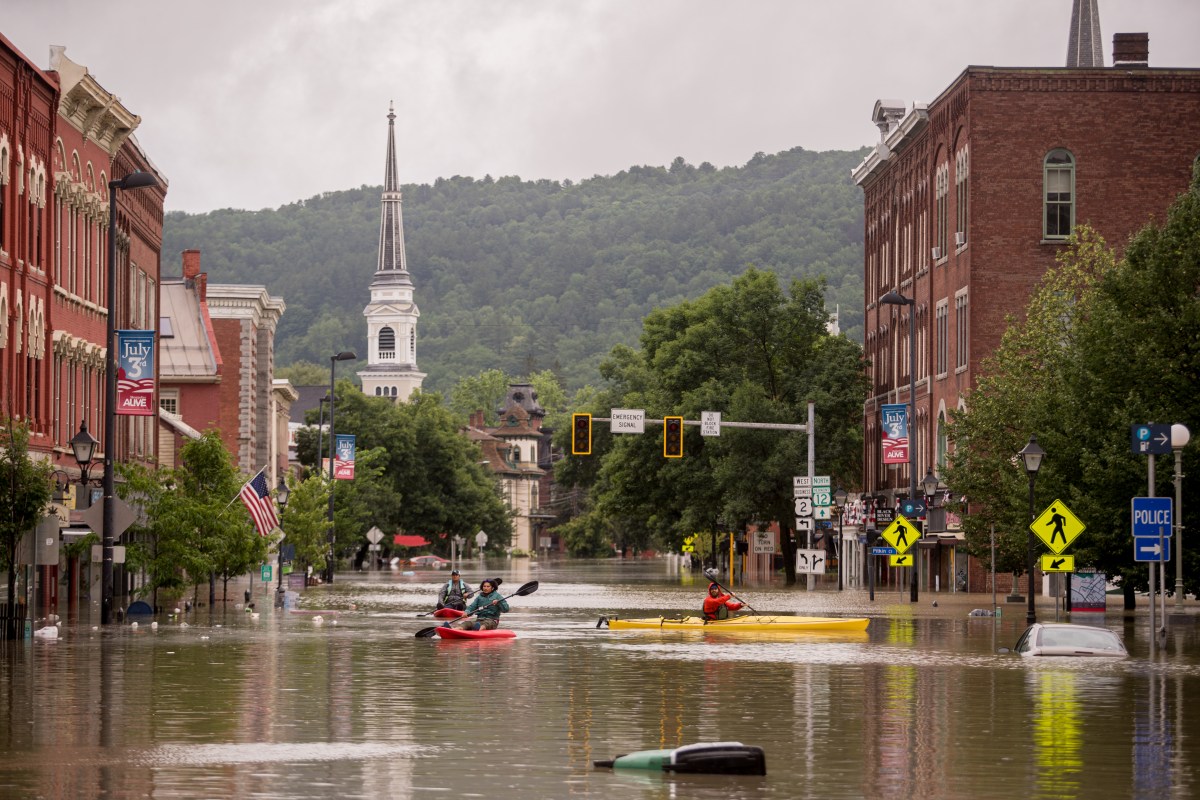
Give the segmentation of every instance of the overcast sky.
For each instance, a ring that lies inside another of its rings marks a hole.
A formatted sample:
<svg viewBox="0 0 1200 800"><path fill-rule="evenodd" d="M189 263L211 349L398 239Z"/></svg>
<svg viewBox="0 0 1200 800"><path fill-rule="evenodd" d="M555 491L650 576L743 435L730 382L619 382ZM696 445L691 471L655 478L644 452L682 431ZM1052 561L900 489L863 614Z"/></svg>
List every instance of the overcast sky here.
<svg viewBox="0 0 1200 800"><path fill-rule="evenodd" d="M135 136L170 183L166 209L196 212L224 208L272 208L323 192L382 184L388 104L396 102L399 175L402 183L424 183L452 175L562 179L609 175L636 164L667 165L676 157L723 166L744 163L757 151L854 149L878 140L869 115L877 98L930 102L968 65L1064 66L1072 0L425 0L5 0L0 31L39 67L48 68L50 45L59 45L142 120ZM1113 33L1147 31L1152 67L1200 67L1200 0L1099 0L1105 63L1109 64Z"/></svg>

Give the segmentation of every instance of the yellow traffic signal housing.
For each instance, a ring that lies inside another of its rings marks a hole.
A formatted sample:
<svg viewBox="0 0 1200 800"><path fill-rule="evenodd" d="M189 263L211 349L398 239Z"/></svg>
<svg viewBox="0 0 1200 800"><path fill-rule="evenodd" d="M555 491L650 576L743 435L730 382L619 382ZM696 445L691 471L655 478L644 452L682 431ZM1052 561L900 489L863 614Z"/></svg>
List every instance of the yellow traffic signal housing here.
<svg viewBox="0 0 1200 800"><path fill-rule="evenodd" d="M572 418L572 436L571 449L572 455L590 455L592 442L592 418L590 413L573 413Z"/></svg>
<svg viewBox="0 0 1200 800"><path fill-rule="evenodd" d="M679 416L664 417L663 424L664 435L663 444L663 453L665 458L681 458L683 454L683 417Z"/></svg>

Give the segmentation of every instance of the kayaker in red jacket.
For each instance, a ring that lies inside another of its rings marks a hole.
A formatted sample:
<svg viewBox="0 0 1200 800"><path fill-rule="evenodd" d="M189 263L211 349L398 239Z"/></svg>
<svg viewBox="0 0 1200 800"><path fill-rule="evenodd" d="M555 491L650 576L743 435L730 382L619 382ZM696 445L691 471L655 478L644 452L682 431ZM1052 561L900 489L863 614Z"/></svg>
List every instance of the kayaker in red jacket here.
<svg viewBox="0 0 1200 800"><path fill-rule="evenodd" d="M736 611L742 608L743 604L733 600L732 595L724 593L719 585L714 582L708 586L708 595L704 601L703 607L704 619L711 620L728 619L730 611Z"/></svg>

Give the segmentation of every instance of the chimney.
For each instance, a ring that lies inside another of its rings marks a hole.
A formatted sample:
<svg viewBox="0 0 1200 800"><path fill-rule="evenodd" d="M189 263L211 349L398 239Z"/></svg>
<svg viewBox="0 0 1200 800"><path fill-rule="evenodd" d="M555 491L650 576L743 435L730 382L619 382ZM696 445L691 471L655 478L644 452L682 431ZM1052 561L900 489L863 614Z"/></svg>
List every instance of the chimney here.
<svg viewBox="0 0 1200 800"><path fill-rule="evenodd" d="M1113 44L1113 68L1148 68L1148 33L1141 33L1118 33L1114 35Z"/></svg>
<svg viewBox="0 0 1200 800"><path fill-rule="evenodd" d="M207 297L207 273L199 273L195 279L195 284L199 300L202 303L206 303Z"/></svg>
<svg viewBox="0 0 1200 800"><path fill-rule="evenodd" d="M182 252L183 276L186 280L194 280L200 272L201 254L199 250L193 249L189 249Z"/></svg>

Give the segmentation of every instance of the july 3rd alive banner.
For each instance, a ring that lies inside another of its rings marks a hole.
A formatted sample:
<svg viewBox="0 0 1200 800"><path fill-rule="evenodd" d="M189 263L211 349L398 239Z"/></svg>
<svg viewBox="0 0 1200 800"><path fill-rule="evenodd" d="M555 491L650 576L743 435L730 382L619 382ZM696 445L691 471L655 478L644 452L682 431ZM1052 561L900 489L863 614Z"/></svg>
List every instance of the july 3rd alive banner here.
<svg viewBox="0 0 1200 800"><path fill-rule="evenodd" d="M353 480L355 471L355 456L356 444L354 435L336 434L335 441L334 480Z"/></svg>
<svg viewBox="0 0 1200 800"><path fill-rule="evenodd" d="M909 462L909 442L907 413L908 408L906 404L884 404L882 408L882 463L887 464L903 464Z"/></svg>
<svg viewBox="0 0 1200 800"><path fill-rule="evenodd" d="M154 343L155 331L135 330L117 330L117 395L116 414L150 416L154 414L153 398L155 390Z"/></svg>

